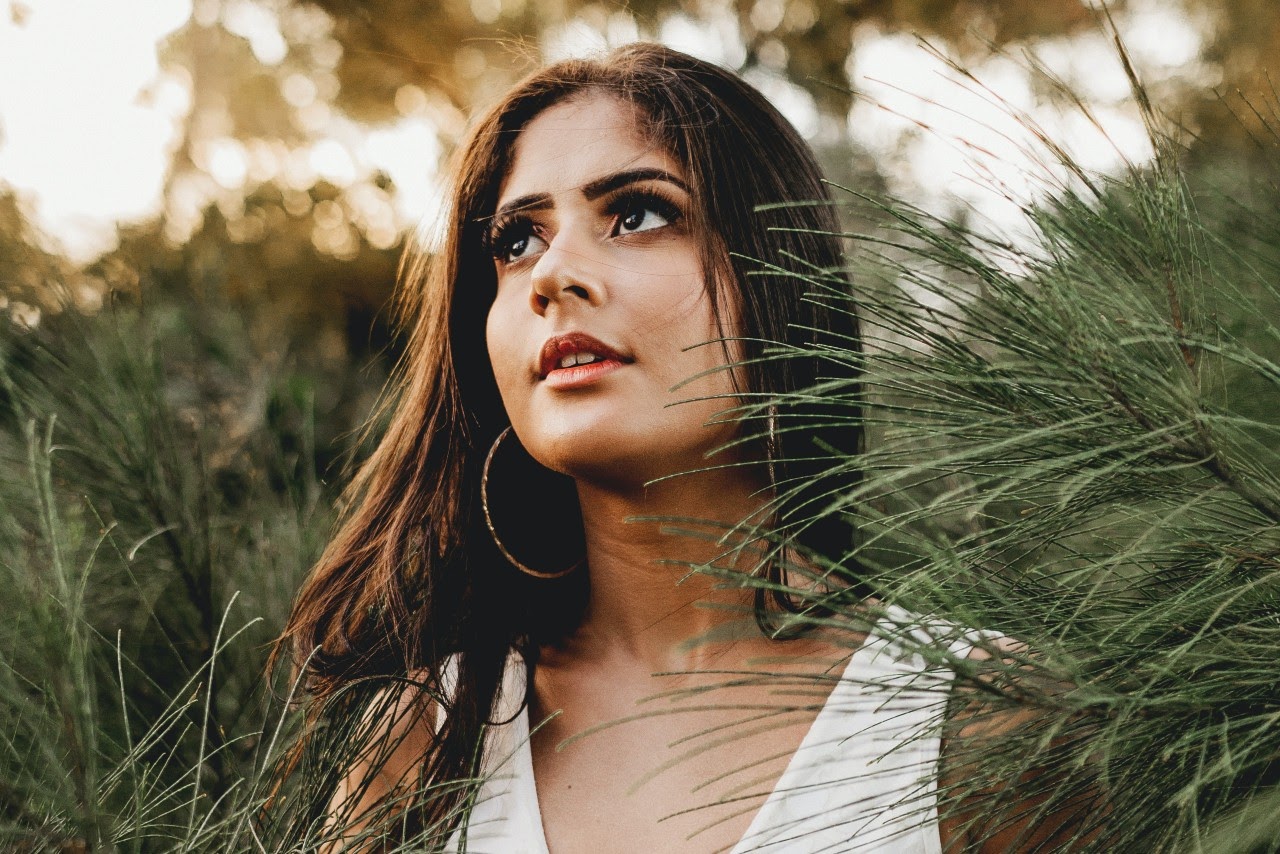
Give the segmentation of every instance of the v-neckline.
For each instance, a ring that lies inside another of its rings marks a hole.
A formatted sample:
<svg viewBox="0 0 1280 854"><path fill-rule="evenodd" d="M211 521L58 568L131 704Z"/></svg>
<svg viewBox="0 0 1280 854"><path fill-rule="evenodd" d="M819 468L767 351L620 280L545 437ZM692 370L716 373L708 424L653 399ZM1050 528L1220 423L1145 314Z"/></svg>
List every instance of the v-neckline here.
<svg viewBox="0 0 1280 854"><path fill-rule="evenodd" d="M849 659L819 712L812 721L765 800L757 809L744 833L730 850L728 854L745 854L747 842L761 836L766 828L779 823L770 821L772 815L782 809L785 802L784 793L791 789L791 782L826 732L828 719L836 713L833 709L849 688L853 673L860 665L869 648L876 642L876 623L872 623L868 628L865 638L850 655Z"/></svg>
<svg viewBox="0 0 1280 854"><path fill-rule="evenodd" d="M783 794L827 728L827 719L834 714L833 706L838 694L847 691L853 674L880 639L876 632L880 620L871 620L863 641L853 650L838 679L766 798L756 811L740 839L728 850L728 854L747 854L749 841L762 835L773 814L783 808L784 799ZM527 789L524 793L526 803L530 804L530 834L536 845L535 854L550 854L533 767L529 709L526 702L518 717L523 731L516 734L521 743L516 760L520 766L516 771L517 785ZM801 759L802 752L806 759Z"/></svg>

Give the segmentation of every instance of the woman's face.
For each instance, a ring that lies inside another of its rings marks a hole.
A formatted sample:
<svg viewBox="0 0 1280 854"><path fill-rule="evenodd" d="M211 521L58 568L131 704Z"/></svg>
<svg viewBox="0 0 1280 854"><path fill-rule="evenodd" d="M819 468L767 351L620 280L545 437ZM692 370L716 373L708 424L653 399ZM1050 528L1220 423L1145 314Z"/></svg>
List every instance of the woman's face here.
<svg viewBox="0 0 1280 854"><path fill-rule="evenodd" d="M723 346L704 343L721 337L704 280L699 241L687 225L692 201L681 165L638 132L636 108L611 96L591 93L551 106L527 124L515 142L513 166L502 185L490 234L498 285L486 326L488 352L506 411L521 442L544 465L579 478L632 487L652 478L707 465L706 453L735 436L735 425L706 423L735 402L727 398L672 404L692 398L732 394L732 386ZM704 372L710 372L674 390L676 385Z"/></svg>

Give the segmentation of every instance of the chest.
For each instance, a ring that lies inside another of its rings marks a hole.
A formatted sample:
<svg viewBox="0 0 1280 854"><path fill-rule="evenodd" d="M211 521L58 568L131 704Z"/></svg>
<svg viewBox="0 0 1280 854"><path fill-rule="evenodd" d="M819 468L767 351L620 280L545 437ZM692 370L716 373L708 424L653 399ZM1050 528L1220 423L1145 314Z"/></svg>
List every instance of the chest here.
<svg viewBox="0 0 1280 854"><path fill-rule="evenodd" d="M562 694L558 706L549 703L555 692L534 696L530 709L512 709L489 734L483 786L468 822L468 851L490 854L574 854L578 852L712 852L786 854L851 851L860 854L941 854L934 794L938 752L937 727L946 692L914 689L895 675L883 687L863 683L882 680L877 658L863 648L842 673L812 679L765 682L749 679L722 686L657 686L647 693L621 690L626 681L610 680L607 691L590 695ZM511 671L509 697L523 696L523 670Z"/></svg>
<svg viewBox="0 0 1280 854"><path fill-rule="evenodd" d="M550 850L556 854L583 852L730 852L747 833L814 724L832 685L821 682L773 690L723 685L701 692L642 698L617 696L609 709L591 705L589 715L568 707L542 724L531 740L532 767L543 829Z"/></svg>

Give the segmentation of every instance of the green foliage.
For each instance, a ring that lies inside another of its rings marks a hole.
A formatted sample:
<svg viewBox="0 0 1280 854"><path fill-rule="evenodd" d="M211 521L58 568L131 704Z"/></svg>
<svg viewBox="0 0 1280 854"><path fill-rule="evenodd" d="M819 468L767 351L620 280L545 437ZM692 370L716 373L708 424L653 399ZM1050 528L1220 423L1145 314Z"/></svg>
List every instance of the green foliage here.
<svg viewBox="0 0 1280 854"><path fill-rule="evenodd" d="M864 385L811 388L834 420L858 418L863 404L875 437L868 453L845 463L865 473L861 487L823 490L823 482L787 485L817 497L794 527L835 513L857 521L860 535L846 554L810 556L822 582L868 576L891 602L962 625L998 629L1026 645L986 666L918 649L954 670L979 701L971 719L989 721L997 734L956 735L960 774L943 795L984 800L972 830L990 835L1018 815L1087 810L1070 834L1099 850L1274 850L1280 749L1275 651L1280 643L1280 295L1276 188L1187 171L1175 145L1157 134L1158 161L1114 180L1081 172L1051 203L1026 209L1034 237L1003 243L891 200L861 196L861 214L890 224L859 236L851 262L870 345L867 356L837 348L769 356L855 360L866 369ZM98 314L50 313L34 330L7 324L0 336L0 591L0 845L18 850L311 850L325 834L324 807L338 775L370 743L369 724L390 715L389 696L357 685L342 707L383 704L365 715L330 715L283 790L272 783L303 723L283 710L292 686L264 678L265 651L332 522L328 462L354 421L325 390L381 384L301 351L265 355L255 321L230 310L221 287L200 288L200 271L218 270L216 240L170 266L166 288L149 279ZM794 619L845 628L856 603L830 586L789 591L810 606ZM851 295L815 270L811 298L848 309ZM789 429L786 399L775 401L778 429Z"/></svg>
<svg viewBox="0 0 1280 854"><path fill-rule="evenodd" d="M265 657L303 574L328 536L334 495L316 470L316 421L332 413L315 411L316 385L344 383L341 374L282 368L272 371L250 347L243 321L225 308L172 297L135 305L123 299L93 318L64 311L29 331L8 323L0 340L0 377L4 406L0 430L0 499L6 509L0 540L6 618L0 625L0 839L21 850L43 850L81 840L93 848L226 850L246 845L256 814L270 790L271 773L298 724L281 717L284 686L265 682Z"/></svg>
<svg viewBox="0 0 1280 854"><path fill-rule="evenodd" d="M1230 200L1181 167L1179 147L1157 132L1149 115L1158 159L1117 179L1089 175L1067 159L1052 161L1050 173L1075 176L1050 204L1026 207L1033 237L1006 243L894 201L861 196L890 226L858 238L855 296L815 275L812 298L849 311L856 301L868 327L869 356L837 350L774 353L774 358L856 359L867 368L864 387L826 386L771 403L785 431L788 404L822 399L834 419L851 418L865 399L874 436L869 453L830 472L831 484L847 483L844 468L861 468L866 480L857 490L822 490L822 481L792 486L821 495L793 527L836 513L857 522L859 538L846 554L817 556L823 580L869 577L885 597L918 613L1003 632L1025 646L1025 653L990 650L1004 665L983 668L962 660L948 663L983 699L978 715L990 729L958 747L964 779L947 794L985 800L974 830L991 835L1020 815L1048 816L1061 809L1076 816L1075 844L1105 850L1253 850L1277 846L1275 822L1258 825L1280 785L1280 692L1274 663L1280 631L1280 295L1274 283L1280 234L1273 185L1253 186L1238 174ZM846 598L799 586L791 592L810 607L797 621L818 619L818 604L848 613Z"/></svg>

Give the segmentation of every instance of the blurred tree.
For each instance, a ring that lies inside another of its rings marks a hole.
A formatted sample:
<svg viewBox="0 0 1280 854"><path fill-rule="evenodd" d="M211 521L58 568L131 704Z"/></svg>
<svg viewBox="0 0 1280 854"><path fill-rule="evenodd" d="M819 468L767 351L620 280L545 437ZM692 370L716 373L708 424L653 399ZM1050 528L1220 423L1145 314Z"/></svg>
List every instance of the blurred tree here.
<svg viewBox="0 0 1280 854"><path fill-rule="evenodd" d="M0 293L5 301L0 308L8 309L12 317L21 322L22 306L27 306L32 310L44 304L47 296L46 283L63 281L65 276L71 272L71 265L59 256L42 248L40 238L26 217L17 198L11 192L0 193ZM58 296L65 298L68 294L62 293Z"/></svg>
<svg viewBox="0 0 1280 854"><path fill-rule="evenodd" d="M575 0L535 3L524 0L195 0L190 20L166 41L161 55L167 81L189 94L189 104L166 182L163 212L157 222L128 230L123 247L100 263L94 275L107 287L131 286L154 251L168 266L216 257L217 276L178 277L198 288L223 287L243 310L253 312L262 338L286 337L299 330L316 343L342 334L357 352L385 342L384 332L370 325L391 292L395 256L423 213L431 214L432 177L465 128L467 113L495 97L519 76L573 42L608 44L638 38L679 38L681 32L706 33L727 62L757 79L799 86L817 114L813 138L834 181L876 189L881 165L852 147L845 130L852 99L848 70L867 33L917 33L934 40L954 57L980 57L994 45L1015 50L1097 29L1100 13L1086 0L637 0L629 4ZM1211 33L1197 74L1220 77L1221 87L1257 86L1258 68L1280 50L1280 25L1263 0L1180 0L1179 7ZM1192 78L1159 89L1161 103L1198 135L1209 159L1217 146L1247 144L1250 125L1221 121L1226 108ZM1111 13L1141 15L1148 6L1139 0L1115 0ZM173 250L190 242L206 248L184 254Z"/></svg>
<svg viewBox="0 0 1280 854"><path fill-rule="evenodd" d="M426 177L466 127L465 115L540 61L559 33L595 34L602 41L655 36L673 19L726 29L728 41L743 47L736 64L798 79L812 95L829 128L842 128L851 95L843 88L854 23L874 20L889 28L916 29L975 45L973 32L1005 41L1084 26L1091 18L1078 0L1036 4L1007 4L936 0L931 3L752 0L727 3L646 0L627 6L565 0L552 4L490 0L436 2L316 0L197 0L189 22L167 40L161 57L167 76L189 92L190 103L167 179L161 219L126 231L121 247L97 265L96 274L112 288L135 281L157 263L174 271L186 264L186 275L172 277L200 291L217 286L248 312L263 338L290 337L297 331L337 353L336 332L358 351L385 343L385 334L370 324L391 292L394 256L415 217L396 190L406 168ZM837 130L818 140L834 180L877 186L874 165L855 157ZM372 139L381 127L404 132L391 145L409 166L392 176L380 167Z"/></svg>
<svg viewBox="0 0 1280 854"><path fill-rule="evenodd" d="M246 221L271 223L248 237L213 206L205 214L201 228L179 247L168 243L155 224L123 232L120 248L88 269L93 273L124 286L123 275L141 276L146 283L137 296L144 303L193 304L192 312L204 310L213 318L235 313L255 364L263 372L298 371L327 378L309 389L318 470L335 475L351 436L366 419L399 346L383 306L395 277L396 254L358 241L350 257L337 258L317 253L312 243L313 215L297 216L283 212L278 188L265 184L246 200ZM268 426L278 431L287 425L269 424L270 411L249 400L234 432L245 434ZM313 190L320 204L333 204L333 188L321 185ZM181 362L181 352L170 356Z"/></svg>
<svg viewBox="0 0 1280 854"><path fill-rule="evenodd" d="M731 20L744 47L741 68L761 64L803 83L829 112L844 114L851 94L842 88L855 24L876 22L887 29L917 32L973 47L979 38L1004 44L1034 36L1067 32L1095 23L1088 5L1080 0L1042 0L1038 2L996 2L989 0L857 0L848 3L825 0L645 0L629 3L564 0L537 4L524 0L438 0L429 4L407 0L301 0L324 10L335 21L334 34L345 50L337 72L342 85L341 105L355 115L373 121L391 118L398 88L407 84L438 91L461 109L469 108L504 88L542 59L538 47L550 30L569 22L607 38L611 32L654 37L669 18L680 16L703 22Z"/></svg>
<svg viewBox="0 0 1280 854"><path fill-rule="evenodd" d="M1203 138L1196 157L1202 162L1216 157L1223 148L1244 153L1263 147L1265 160L1280 143L1276 135L1276 101L1275 74L1280 67L1280 11L1271 0L1191 0L1192 7L1199 16L1212 22L1210 39L1202 56L1212 76L1187 93L1188 123Z"/></svg>
<svg viewBox="0 0 1280 854"><path fill-rule="evenodd" d="M92 267L113 283L149 278L175 289L189 289L196 299L223 299L247 316L254 339L294 351L331 364L383 350L390 342L382 309L389 296L406 223L396 214L391 178L359 155L364 133L332 106L339 85L331 71L343 49L329 37L331 22L321 11L279 3L197 1L190 20L169 38L161 54L166 77L188 91L190 103L166 181L162 215L155 221L124 229L119 247ZM425 172L434 166L435 153L427 149L422 158Z"/></svg>

